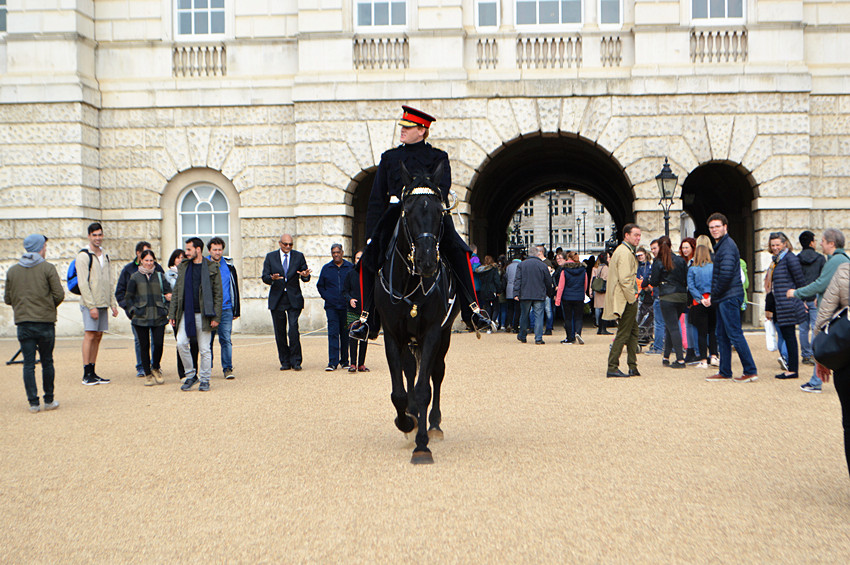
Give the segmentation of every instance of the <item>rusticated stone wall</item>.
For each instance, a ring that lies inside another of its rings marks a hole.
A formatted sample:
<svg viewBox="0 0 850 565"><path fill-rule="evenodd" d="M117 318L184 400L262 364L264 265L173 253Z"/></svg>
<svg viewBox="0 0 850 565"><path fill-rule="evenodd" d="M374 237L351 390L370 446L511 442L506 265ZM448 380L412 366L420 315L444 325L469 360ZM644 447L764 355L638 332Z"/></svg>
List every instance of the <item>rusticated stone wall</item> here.
<svg viewBox="0 0 850 565"><path fill-rule="evenodd" d="M238 328L244 331L269 331L271 326L265 307L267 288L259 278L265 253L276 249L279 233L292 232L316 276L328 258L330 244L339 241L350 250L353 208L352 179L375 167L382 152L398 143L396 121L400 102L354 101L350 102L311 102L277 106L203 108L96 109L84 104L0 105L0 282L21 253L21 239L30 232L42 232L50 238L49 257L63 276L74 253L86 242L85 227L93 218L104 221L107 248L118 267L132 257L135 241L149 239L164 257L177 245L174 203L189 178L221 179L232 205L232 249L241 277L245 314ZM803 229L844 228L850 204L850 96L810 96L805 93L742 94L541 98L485 98L405 101L428 110L438 117L430 141L451 155L454 187L461 200L460 213L469 216L470 186L476 173L498 156L498 148L528 134L579 135L613 155L633 185L635 214L649 239L664 230L654 179L666 155L682 183L698 165L713 162L740 164L756 183L753 216L755 249L765 249L767 233L781 228L794 240ZM308 331L326 324L314 281L304 287L308 302L302 322ZM79 333L79 315L73 295L61 311L60 333ZM753 288L762 291L761 275L768 263L766 252L757 252ZM1 333L12 335L11 309L0 309ZM470 223L457 224L463 234Z"/></svg>

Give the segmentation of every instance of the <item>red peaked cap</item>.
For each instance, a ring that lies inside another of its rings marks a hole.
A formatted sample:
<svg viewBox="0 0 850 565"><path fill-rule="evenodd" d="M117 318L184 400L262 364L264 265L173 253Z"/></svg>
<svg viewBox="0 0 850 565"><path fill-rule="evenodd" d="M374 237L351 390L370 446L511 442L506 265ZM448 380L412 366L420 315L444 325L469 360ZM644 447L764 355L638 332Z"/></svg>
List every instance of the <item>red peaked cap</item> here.
<svg viewBox="0 0 850 565"><path fill-rule="evenodd" d="M402 119L398 122L400 126L408 127L421 126L427 128L436 120L434 117L419 110L402 104L403 114Z"/></svg>

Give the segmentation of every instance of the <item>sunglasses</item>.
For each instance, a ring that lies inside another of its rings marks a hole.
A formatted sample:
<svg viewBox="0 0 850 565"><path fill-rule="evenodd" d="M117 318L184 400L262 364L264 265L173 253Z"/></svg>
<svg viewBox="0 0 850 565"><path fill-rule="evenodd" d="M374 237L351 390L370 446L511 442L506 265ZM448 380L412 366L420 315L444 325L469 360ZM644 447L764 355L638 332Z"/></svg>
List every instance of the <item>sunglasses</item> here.
<svg viewBox="0 0 850 565"><path fill-rule="evenodd" d="M279 242L280 245L283 246L291 246L294 244L290 243Z"/></svg>

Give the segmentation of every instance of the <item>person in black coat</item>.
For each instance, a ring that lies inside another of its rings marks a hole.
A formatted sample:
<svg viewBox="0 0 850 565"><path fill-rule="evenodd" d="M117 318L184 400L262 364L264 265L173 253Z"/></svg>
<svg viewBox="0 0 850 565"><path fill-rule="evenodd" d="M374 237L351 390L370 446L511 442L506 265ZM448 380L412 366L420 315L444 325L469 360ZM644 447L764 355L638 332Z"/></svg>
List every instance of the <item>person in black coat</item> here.
<svg viewBox="0 0 850 565"><path fill-rule="evenodd" d="M283 234L279 240L280 250L268 253L264 261L262 276L263 282L271 286L268 299L268 307L272 314L275 336L280 364L280 370L301 370L302 356L298 323L298 319L304 306L304 300L299 282L309 282L312 272L308 267L303 254L293 249L293 240L291 235ZM287 341L287 323L289 328Z"/></svg>
<svg viewBox="0 0 850 565"><path fill-rule="evenodd" d="M770 292L773 296L775 305L775 323L785 342L788 354L787 365L787 370L775 376L780 379L798 378L798 350L796 334L796 326L807 319L806 307L801 300L795 297L787 298L787 291L805 286L805 280L799 259L792 251L792 245L783 232L772 232L769 237L769 249L773 257L772 264L768 273Z"/></svg>
<svg viewBox="0 0 850 565"><path fill-rule="evenodd" d="M401 127L400 139L401 145L382 154L378 167L369 200L366 219L367 248L359 267L363 272L363 310L359 322L352 327L350 334L352 338L361 340L377 338L380 322L371 311L375 276L379 269L400 213L403 186L402 165L412 174L419 172L431 173L439 171L439 178L433 179L440 188L444 205L448 208L448 197L451 184L451 169L447 153L426 143L430 126L436 118L414 108L402 106L404 112L402 118L398 123ZM472 267L470 262L471 250L456 232L452 218L447 213L443 218L443 233L439 248L440 253L452 270L463 298L460 303L463 310L471 310L470 321L479 330L488 329L492 323L487 313L479 308L474 286Z"/></svg>
<svg viewBox="0 0 850 565"><path fill-rule="evenodd" d="M685 306L688 298L687 283L687 264L684 258L673 253L670 238L662 235L658 240L659 251L657 260L653 262L650 278L650 284L659 290L659 297L665 329L665 343L663 355L663 364L672 368L685 368L684 354L679 321L685 310ZM676 354L677 360L673 364L668 361L672 349Z"/></svg>

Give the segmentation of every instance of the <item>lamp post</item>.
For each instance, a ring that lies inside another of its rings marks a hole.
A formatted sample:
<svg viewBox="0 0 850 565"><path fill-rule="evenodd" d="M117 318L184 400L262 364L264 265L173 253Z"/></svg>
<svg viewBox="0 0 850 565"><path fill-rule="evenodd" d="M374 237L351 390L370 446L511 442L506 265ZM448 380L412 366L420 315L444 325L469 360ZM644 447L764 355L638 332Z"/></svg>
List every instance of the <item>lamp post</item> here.
<svg viewBox="0 0 850 565"><path fill-rule="evenodd" d="M586 253L586 223L587 211L583 209L582 214L582 239L583 253L587 254Z"/></svg>
<svg viewBox="0 0 850 565"><path fill-rule="evenodd" d="M509 247L511 252L511 259L515 258L519 256L519 250L523 248L523 244L521 243L520 226L522 218L522 210L518 209L513 216L513 220L514 224L513 229L512 243Z"/></svg>
<svg viewBox="0 0 850 565"><path fill-rule="evenodd" d="M659 206L660 204L664 212L665 236L669 236L669 211L672 206L678 178L672 171L669 165L667 157L666 157L660 174L655 177L660 195Z"/></svg>
<svg viewBox="0 0 850 565"><path fill-rule="evenodd" d="M549 244L548 249L550 252L553 248L553 236L552 232L553 228L553 195L557 193L553 190L551 190L546 193L548 197L548 218L549 240Z"/></svg>

